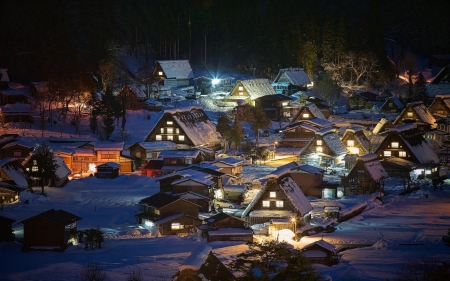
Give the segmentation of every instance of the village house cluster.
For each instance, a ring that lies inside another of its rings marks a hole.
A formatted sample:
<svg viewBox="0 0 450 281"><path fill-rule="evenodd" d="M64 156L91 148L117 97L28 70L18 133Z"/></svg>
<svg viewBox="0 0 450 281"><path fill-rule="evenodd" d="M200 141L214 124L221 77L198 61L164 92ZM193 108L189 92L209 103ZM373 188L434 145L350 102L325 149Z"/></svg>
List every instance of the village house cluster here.
<svg viewBox="0 0 450 281"><path fill-rule="evenodd" d="M215 82L211 77L194 74L188 61L157 61L151 75L157 86L151 98L141 85L127 85L127 91L132 91L139 98L148 97L141 105L131 107L152 110L162 110L162 102L173 102L180 98L195 99L219 90L228 92L220 102L236 106L244 102L251 105L259 103L272 121L286 124L278 130L280 137L276 148L291 149L298 161L285 164L269 174L249 182L243 182L243 167L248 161L240 156L218 157L222 144L222 137L202 107L198 105L166 109L142 141L127 145L123 142L102 142L94 138L62 137L50 137L45 140L53 151L59 167L50 185L61 188L70 178L89 176L112 180L120 175L139 172L142 176L155 178L161 192L138 201L143 210L136 215L141 225L159 235L185 234L198 232L209 241L226 240L254 241L252 226L263 225L269 234L281 229L291 229L298 237L308 233L312 207L307 197L326 198L339 198L345 195L382 193L385 179L392 176L401 176L409 186L415 178L430 178L438 182L446 172L447 154L430 145L435 141L447 144L450 131L450 108L449 67L444 67L428 85L429 100L404 103L396 96L382 97L376 93L354 92L349 97L349 110L373 109L376 105L385 116L378 121L371 118L352 119L337 115L333 107L318 96L308 92L309 78L301 68L283 68L272 82L266 79L244 79L235 81L231 76ZM18 135L4 134L0 137L0 195L3 204L17 201L22 192L37 182L35 163L30 158L37 144ZM76 222L82 218L62 210L50 210L20 222L24 225L24 250L51 247L63 251L76 232ZM36 92L45 90L46 82L33 83L28 90L9 82L6 69L1 69L0 114L3 124L11 122L33 122L32 100ZM11 239L11 219L1 217L1 239ZM334 258L335 250L321 242L310 246L326 252L326 265ZM44 222L55 232L55 237L39 240L45 234L34 226ZM341 167L340 182L328 182L324 176L336 167ZM211 248L198 249L209 260ZM252 198L246 198L249 190L257 190ZM234 212L223 212L232 208Z"/></svg>

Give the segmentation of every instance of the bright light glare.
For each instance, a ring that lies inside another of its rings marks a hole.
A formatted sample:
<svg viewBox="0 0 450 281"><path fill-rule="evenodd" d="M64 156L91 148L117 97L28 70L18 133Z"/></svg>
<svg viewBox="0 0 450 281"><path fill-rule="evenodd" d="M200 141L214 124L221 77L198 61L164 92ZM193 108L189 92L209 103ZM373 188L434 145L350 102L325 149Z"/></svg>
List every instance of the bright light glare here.
<svg viewBox="0 0 450 281"><path fill-rule="evenodd" d="M220 79L215 78L212 80L212 84L213 86L219 84L220 83Z"/></svg>
<svg viewBox="0 0 450 281"><path fill-rule="evenodd" d="M153 222L149 221L145 221L145 225L150 227L154 225Z"/></svg>

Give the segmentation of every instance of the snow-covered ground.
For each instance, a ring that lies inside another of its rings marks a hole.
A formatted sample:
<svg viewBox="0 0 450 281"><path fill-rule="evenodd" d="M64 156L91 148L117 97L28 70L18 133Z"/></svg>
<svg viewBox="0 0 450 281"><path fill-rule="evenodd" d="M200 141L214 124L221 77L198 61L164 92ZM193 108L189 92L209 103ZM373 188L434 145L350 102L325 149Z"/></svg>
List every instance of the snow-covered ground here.
<svg viewBox="0 0 450 281"><path fill-rule="evenodd" d="M103 180L91 177L70 181L64 188L47 188L48 197L23 192L20 202L6 206L1 214L19 221L51 208L66 210L83 218L78 224L79 230L99 226L107 235L103 250L85 251L83 245L70 246L64 253L40 252L21 252L19 242L0 243L0 256L2 263L0 270L1 280L79 280L80 269L89 262L97 262L102 265L111 280L124 280L129 272L136 268L140 268L147 280L167 280L176 273L177 268L197 245L208 242L197 235L182 237L175 236L157 237L137 225L134 215L139 211L138 201L159 191L154 179L135 175L123 175L113 180ZM353 196L336 201L320 200L312 205L340 204L344 210L353 208L356 204L367 204L366 210L348 221L333 225L337 228L333 233L320 233L303 238L298 242L292 241L289 234L285 238L294 246L301 247L315 240L324 239L338 246L353 246L358 248L341 251L341 263L331 267L318 266L320 270L335 280L341 280L351 276L363 280L382 280L392 278L403 262L422 257L439 257L440 260L450 262L450 247L445 246L441 240L449 228L450 185L444 185L443 189L434 191L427 187L405 196L396 195L403 189L399 179L388 181L386 187L390 195L384 196L382 204L372 196ZM243 242L212 242L213 253L226 264L247 248ZM260 176L271 172L274 168L255 166L246 166L243 171L248 175ZM13 224L18 239L23 235L21 224ZM26 199L30 204L23 204ZM429 194L427 199L423 193Z"/></svg>

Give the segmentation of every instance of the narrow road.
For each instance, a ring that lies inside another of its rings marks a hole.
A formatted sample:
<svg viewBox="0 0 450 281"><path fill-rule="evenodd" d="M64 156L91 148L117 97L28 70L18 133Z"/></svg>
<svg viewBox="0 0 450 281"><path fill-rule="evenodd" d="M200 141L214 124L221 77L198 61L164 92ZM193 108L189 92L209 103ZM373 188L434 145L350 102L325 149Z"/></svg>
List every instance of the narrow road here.
<svg viewBox="0 0 450 281"><path fill-rule="evenodd" d="M278 167L294 161L297 162L299 161L299 157L296 155L294 156L288 156L284 158L277 159L266 161L265 165L268 166L274 167Z"/></svg>

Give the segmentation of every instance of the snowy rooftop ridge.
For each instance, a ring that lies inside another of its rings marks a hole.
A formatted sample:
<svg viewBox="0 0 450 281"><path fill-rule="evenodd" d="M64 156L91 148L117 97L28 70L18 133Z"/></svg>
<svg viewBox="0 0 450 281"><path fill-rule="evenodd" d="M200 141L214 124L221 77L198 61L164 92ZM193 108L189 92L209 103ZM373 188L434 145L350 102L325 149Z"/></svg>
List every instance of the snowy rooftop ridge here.
<svg viewBox="0 0 450 281"><path fill-rule="evenodd" d="M310 103L305 105L305 107L309 109L314 117L317 118L323 119L327 120L326 119L322 112L314 103Z"/></svg>
<svg viewBox="0 0 450 281"><path fill-rule="evenodd" d="M295 162L292 162L288 163L279 167L268 175L262 178L276 177L280 177L283 175L287 174L292 169L298 167L298 164Z"/></svg>
<svg viewBox="0 0 450 281"><path fill-rule="evenodd" d="M373 160L364 162L364 166L366 170L374 181L379 181L385 179L389 177L383 166L381 164L379 160L375 159Z"/></svg>
<svg viewBox="0 0 450 281"><path fill-rule="evenodd" d="M170 109L164 110L164 113L175 114L180 112L191 111L196 109L198 110L202 110L204 109L200 106L194 105L190 105L192 106L185 106L172 109Z"/></svg>
<svg viewBox="0 0 450 281"><path fill-rule="evenodd" d="M201 267L206 261L210 253L211 253L212 247L207 245L200 245L193 251L192 251L190 256L179 266L179 270L180 272L186 269L190 269L196 271L198 271Z"/></svg>
<svg viewBox="0 0 450 281"><path fill-rule="evenodd" d="M270 80L264 79L251 79L247 80L244 80L240 81L245 88L252 99L254 99L267 95L275 95L276 93L269 81Z"/></svg>
<svg viewBox="0 0 450 281"><path fill-rule="evenodd" d="M367 154L363 156L359 156L358 159L363 161L364 162L371 161L377 159L377 154L373 153L369 153L371 154Z"/></svg>
<svg viewBox="0 0 450 281"><path fill-rule="evenodd" d="M342 142L339 137L336 133L328 133L323 136L323 139L326 144L329 148L329 149L333 151L333 153L337 156L346 154L348 151L344 144Z"/></svg>
<svg viewBox="0 0 450 281"><path fill-rule="evenodd" d="M174 78L181 79L194 78L194 74L192 69L188 60L160 60L156 62L161 66L161 67L164 73L167 78Z"/></svg>
<svg viewBox="0 0 450 281"><path fill-rule="evenodd" d="M312 206L309 201L305 196L298 185L297 184L290 176L289 176L282 179L280 184L279 185L281 188L285 193L292 203L294 207L299 213L302 217L308 213L313 210Z"/></svg>

